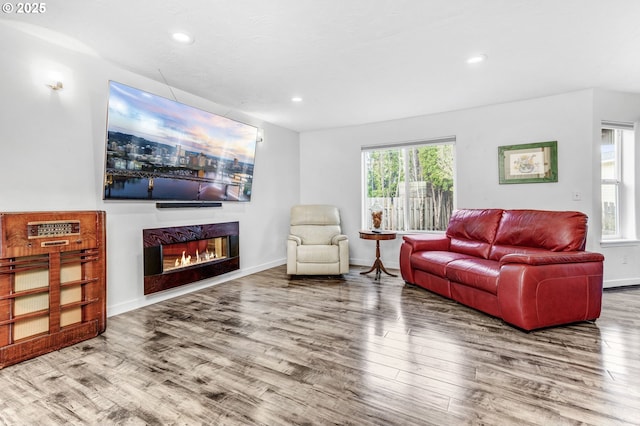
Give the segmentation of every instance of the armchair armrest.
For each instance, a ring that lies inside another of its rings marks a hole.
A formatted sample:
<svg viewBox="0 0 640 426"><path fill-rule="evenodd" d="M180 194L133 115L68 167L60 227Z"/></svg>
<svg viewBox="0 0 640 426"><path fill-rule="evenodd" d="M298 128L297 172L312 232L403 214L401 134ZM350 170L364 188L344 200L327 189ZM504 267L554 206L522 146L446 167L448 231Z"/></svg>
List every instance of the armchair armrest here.
<svg viewBox="0 0 640 426"><path fill-rule="evenodd" d="M342 234L337 234L339 235L334 235L331 239L331 244L334 245L338 245L340 241L344 241L348 240L348 238L347 236Z"/></svg>
<svg viewBox="0 0 640 426"><path fill-rule="evenodd" d="M302 241L300 237L293 235L289 235L288 237L288 241L295 242L297 246L302 244Z"/></svg>
<svg viewBox="0 0 640 426"><path fill-rule="evenodd" d="M523 264L535 266L542 265L575 263L594 262L602 262L604 258L603 254L598 253L582 251L577 252L552 252L544 253L522 254L510 254L503 256L500 260L500 266L511 263L512 264Z"/></svg>

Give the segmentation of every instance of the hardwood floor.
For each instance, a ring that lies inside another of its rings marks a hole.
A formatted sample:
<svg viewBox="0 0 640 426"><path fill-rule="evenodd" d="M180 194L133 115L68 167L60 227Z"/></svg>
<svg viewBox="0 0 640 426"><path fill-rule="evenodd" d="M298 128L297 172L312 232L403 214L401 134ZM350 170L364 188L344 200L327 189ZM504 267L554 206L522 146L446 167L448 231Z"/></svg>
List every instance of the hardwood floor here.
<svg viewBox="0 0 640 426"><path fill-rule="evenodd" d="M289 280L282 266L108 319L106 332L99 337L1 370L0 424L96 424L329 425L456 425L463 424L608 425L639 424L640 412L640 287L605 292L602 316L596 323L584 323L525 333L500 321L421 289L405 285L401 279L383 276L380 283L358 273L366 268L354 267L344 278L312 277Z"/></svg>

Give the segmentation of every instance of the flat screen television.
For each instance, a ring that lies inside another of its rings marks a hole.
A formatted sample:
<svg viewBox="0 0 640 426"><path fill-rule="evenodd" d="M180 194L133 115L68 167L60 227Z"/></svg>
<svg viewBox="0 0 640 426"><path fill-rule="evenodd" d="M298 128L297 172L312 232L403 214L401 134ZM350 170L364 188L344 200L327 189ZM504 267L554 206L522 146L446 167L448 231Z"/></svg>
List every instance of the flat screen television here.
<svg viewBox="0 0 640 426"><path fill-rule="evenodd" d="M211 113L110 80L108 105L104 189L104 200L165 200L194 202L203 201L231 201L246 202L251 200L256 146L258 131L256 127Z"/></svg>

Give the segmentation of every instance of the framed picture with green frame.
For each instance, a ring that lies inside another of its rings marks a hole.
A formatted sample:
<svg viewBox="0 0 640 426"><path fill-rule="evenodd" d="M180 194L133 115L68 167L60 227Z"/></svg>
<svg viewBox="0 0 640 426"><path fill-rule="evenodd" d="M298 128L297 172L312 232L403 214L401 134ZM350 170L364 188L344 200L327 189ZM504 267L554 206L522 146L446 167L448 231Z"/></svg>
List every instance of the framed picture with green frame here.
<svg viewBox="0 0 640 426"><path fill-rule="evenodd" d="M550 182L558 182L558 166L557 141L550 141L548 142L542 142L516 145L502 146L498 147L499 181L500 184L535 183Z"/></svg>

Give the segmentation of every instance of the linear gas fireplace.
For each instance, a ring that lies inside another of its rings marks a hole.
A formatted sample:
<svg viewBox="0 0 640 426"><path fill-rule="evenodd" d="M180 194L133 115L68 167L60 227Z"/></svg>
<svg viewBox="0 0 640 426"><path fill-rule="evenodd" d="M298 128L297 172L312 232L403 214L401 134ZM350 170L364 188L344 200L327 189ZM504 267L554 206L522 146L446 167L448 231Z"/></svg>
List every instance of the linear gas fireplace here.
<svg viewBox="0 0 640 426"><path fill-rule="evenodd" d="M239 269L239 222L228 222L226 223L197 225L177 227L147 229L143 230L144 260L144 294L149 294L201 280Z"/></svg>

